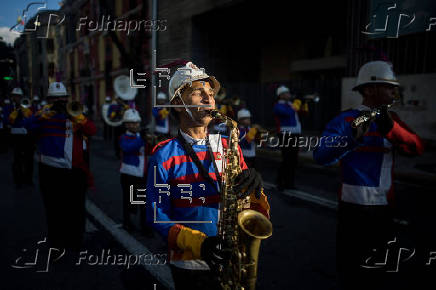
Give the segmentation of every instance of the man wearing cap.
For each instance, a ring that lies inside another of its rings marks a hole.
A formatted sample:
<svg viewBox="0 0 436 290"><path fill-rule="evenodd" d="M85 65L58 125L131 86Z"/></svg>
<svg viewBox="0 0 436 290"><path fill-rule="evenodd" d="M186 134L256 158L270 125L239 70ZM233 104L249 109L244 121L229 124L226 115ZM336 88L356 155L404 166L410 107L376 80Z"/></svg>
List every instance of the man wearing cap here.
<svg viewBox="0 0 436 290"><path fill-rule="evenodd" d="M301 124L299 118L299 114L307 111L307 104L302 106L301 101L297 99L291 100L291 95L289 89L285 86L281 86L277 88L276 92L278 99L277 103L274 106L274 117L279 134L278 135L280 142L279 144L282 152L282 158L281 163L278 169L277 178L277 187L279 190L295 188L295 172L298 161L298 147L290 140L296 138L298 139L301 134Z"/></svg>
<svg viewBox="0 0 436 290"><path fill-rule="evenodd" d="M80 247L83 235L85 223L85 193L88 186L92 184L92 178L87 164L84 159L84 137L96 135L96 126L82 114L71 116L66 109L68 95L65 86L60 82L52 82L49 87L47 98L52 103L49 108L42 110L36 115L29 119L27 126L38 138L37 146L38 150L40 190L42 194L45 207L48 227L48 240L53 247L75 249Z"/></svg>
<svg viewBox="0 0 436 290"><path fill-rule="evenodd" d="M153 228L167 240L170 256L170 264L176 289L219 289L216 270L217 264L225 263L227 256L220 250L217 234L218 208L220 199L220 183L223 161L223 153L227 145L227 138L217 134L208 134L207 128L212 119L208 111L215 108L214 96L221 86L213 76L208 75L189 61L185 67L179 68L171 78L169 86L170 104L181 106L175 108L180 124L180 129L177 137L162 142L157 145L149 162L146 200L147 218ZM236 192L241 192L240 198L251 195L251 207L269 216L269 206L264 195L261 191L262 183L260 175L253 169L247 169L240 147L238 148L242 172L237 178Z"/></svg>
<svg viewBox="0 0 436 290"><path fill-rule="evenodd" d="M391 208L394 200L393 181L393 155L397 152L413 156L423 154L423 144L420 138L393 112L388 111L388 107L395 101L397 88L399 84L389 63L382 61L373 61L367 63L360 68L355 88L362 96L363 100L361 105L356 108L345 111L328 123L323 134L324 140L314 152L314 158L319 164L328 165L340 161L342 185L339 195L339 200L337 234L337 260L340 279L345 289L364 289L374 289L375 279L372 275L378 270L365 268L365 262L373 253L373 248L384 253L388 241L393 239ZM364 116L368 116L367 120L356 125L356 119ZM377 113L372 116L370 112Z"/></svg>
<svg viewBox="0 0 436 290"><path fill-rule="evenodd" d="M152 112L155 122L155 129L154 131L160 141L164 140L170 137L169 134L169 111L167 108L157 107L153 107ZM160 92L157 95L157 105L164 105L166 102L167 98L165 94L166 93Z"/></svg>
<svg viewBox="0 0 436 290"><path fill-rule="evenodd" d="M13 102L13 111L9 114L8 119L10 126L11 142L14 152L14 159L12 169L15 184L17 188L21 188L24 185L33 185L33 163L34 147L31 136L29 135L25 125L26 119L32 116L32 112L29 106L21 104L23 93L22 89L17 87L13 89L11 95Z"/></svg>

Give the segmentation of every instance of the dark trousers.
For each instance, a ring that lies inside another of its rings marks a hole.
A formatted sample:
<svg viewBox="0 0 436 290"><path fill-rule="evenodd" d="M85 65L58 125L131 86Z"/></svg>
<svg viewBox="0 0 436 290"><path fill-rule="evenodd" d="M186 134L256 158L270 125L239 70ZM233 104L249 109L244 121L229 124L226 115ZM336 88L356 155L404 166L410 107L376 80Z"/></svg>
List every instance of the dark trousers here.
<svg viewBox="0 0 436 290"><path fill-rule="evenodd" d="M33 184L32 180L33 178L33 165L34 147L34 143L32 139L29 135L13 134L11 136L12 146L14 151L12 169L14 180L15 185L20 186L23 184Z"/></svg>
<svg viewBox="0 0 436 290"><path fill-rule="evenodd" d="M116 157L117 157L119 160L121 151L119 141L120 136L124 133L125 129L124 126L120 125L122 126L113 127L113 144Z"/></svg>
<svg viewBox="0 0 436 290"><path fill-rule="evenodd" d="M48 232L48 240L51 246L58 248L79 249L82 242L85 226L85 195L87 187L86 179L86 175L82 170L74 168L73 169L57 168L40 163L39 166L39 174L40 188L42 195L45 208Z"/></svg>
<svg viewBox="0 0 436 290"><path fill-rule="evenodd" d="M132 227L132 222L130 218L130 214L136 214L138 208L139 208L141 227L146 228L146 220L145 205L139 204L132 204L130 201L130 186L133 185L134 200L142 200L145 198L136 198L138 192L135 190L138 188L146 188L146 182L145 178L142 178L126 174L120 173L120 180L123 193L123 224L127 227ZM141 195L147 193L143 192Z"/></svg>
<svg viewBox="0 0 436 290"><path fill-rule="evenodd" d="M203 289L212 290L220 290L221 288L218 283L216 275L212 272L208 270L189 270L180 268L170 265L171 270L176 290L205 290Z"/></svg>
<svg viewBox="0 0 436 290"><path fill-rule="evenodd" d="M366 261L369 257L373 257L372 261L383 261L388 246L388 242L394 239L394 232L391 211L388 206L367 206L355 205L350 203L340 202L338 210L337 239L337 266L339 282L342 290L355 289L381 289L387 284L385 279L390 273L386 273L386 269L368 268L367 266L372 264Z"/></svg>
<svg viewBox="0 0 436 290"><path fill-rule="evenodd" d="M299 149L298 146L293 146L299 144L294 142L295 138L298 140L299 135L292 135L289 133L285 134L281 133L278 135L280 142L282 156L282 160L278 169L277 178L277 186L281 188L291 188L295 186L295 175L296 169L298 162L298 153Z"/></svg>

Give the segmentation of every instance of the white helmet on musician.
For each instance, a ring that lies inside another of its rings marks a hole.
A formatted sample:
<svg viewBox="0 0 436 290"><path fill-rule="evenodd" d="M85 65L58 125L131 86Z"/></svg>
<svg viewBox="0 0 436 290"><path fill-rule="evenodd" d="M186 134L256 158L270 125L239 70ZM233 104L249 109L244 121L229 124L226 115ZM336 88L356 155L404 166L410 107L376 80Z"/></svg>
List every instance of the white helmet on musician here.
<svg viewBox="0 0 436 290"><path fill-rule="evenodd" d="M187 62L185 66L177 69L177 70L171 78L169 84L169 91L170 101L171 103L176 96L181 96L181 90L188 84L190 84L195 81L202 80L211 80L213 88L216 94L220 88L220 83L213 76L209 76L204 70L205 69L200 69L195 65L191 62Z"/></svg>
<svg viewBox="0 0 436 290"><path fill-rule="evenodd" d="M12 90L11 94L18 95L23 95L23 92L21 88L17 87Z"/></svg>
<svg viewBox="0 0 436 290"><path fill-rule="evenodd" d="M288 93L290 92L288 87L281 85L283 86L278 87L276 90L276 95L279 96L284 93Z"/></svg>
<svg viewBox="0 0 436 290"><path fill-rule="evenodd" d="M383 83L390 84L398 87L399 83L393 71L392 66L390 63L383 61L372 61L365 64L360 68L357 79L356 84L353 90L357 90L360 87L366 84Z"/></svg>
<svg viewBox="0 0 436 290"><path fill-rule="evenodd" d="M141 120L141 118L138 111L134 109L127 109L124 113L123 118L123 122L140 122Z"/></svg>
<svg viewBox="0 0 436 290"><path fill-rule="evenodd" d="M166 94L162 92L159 92L157 95L157 100L166 100L167 98Z"/></svg>
<svg viewBox="0 0 436 290"><path fill-rule="evenodd" d="M64 97L68 95L65 87L62 82L52 82L49 87L47 96L50 97Z"/></svg>
<svg viewBox="0 0 436 290"><path fill-rule="evenodd" d="M251 118L251 114L249 110L245 109L242 109L238 111L237 116L238 120L242 119L243 118Z"/></svg>

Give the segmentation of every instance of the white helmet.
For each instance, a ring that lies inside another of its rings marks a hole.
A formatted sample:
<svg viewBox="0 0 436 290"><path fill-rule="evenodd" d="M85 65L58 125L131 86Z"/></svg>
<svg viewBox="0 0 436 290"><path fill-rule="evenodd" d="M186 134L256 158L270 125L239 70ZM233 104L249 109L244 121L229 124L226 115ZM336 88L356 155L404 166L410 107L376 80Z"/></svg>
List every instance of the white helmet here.
<svg viewBox="0 0 436 290"><path fill-rule="evenodd" d="M141 118L138 111L134 109L127 109L124 113L123 118L123 122L140 122L141 120Z"/></svg>
<svg viewBox="0 0 436 290"><path fill-rule="evenodd" d="M249 110L245 109L242 109L238 111L237 116L238 120L242 119L243 118L251 118L251 114Z"/></svg>
<svg viewBox="0 0 436 290"><path fill-rule="evenodd" d="M109 102L108 103L112 101L112 98L110 96L106 96L105 98L105 102Z"/></svg>
<svg viewBox="0 0 436 290"><path fill-rule="evenodd" d="M357 90L361 86L366 84L377 83L384 83L391 84L396 86L400 85L393 71L392 66L390 63L383 61L372 61L365 64L360 68L357 79L356 84L353 90Z"/></svg>
<svg viewBox="0 0 436 290"><path fill-rule="evenodd" d="M220 83L212 76L207 75L206 73L191 62L187 62L185 66L177 69L177 70L171 78L169 84L169 90L170 102L172 102L175 97L180 94L181 89L185 87L185 85L190 84L194 81L200 80L204 80L208 79L213 82L213 88L216 94L220 90Z"/></svg>
<svg viewBox="0 0 436 290"><path fill-rule="evenodd" d="M38 96L36 95L33 96L33 101L39 101L40 100Z"/></svg>
<svg viewBox="0 0 436 290"><path fill-rule="evenodd" d="M11 103L9 99L5 99L4 102L4 104L10 104Z"/></svg>
<svg viewBox="0 0 436 290"><path fill-rule="evenodd" d="M278 87L276 91L276 95L278 96L282 94L283 93L288 93L290 92L288 87L281 85L283 86Z"/></svg>
<svg viewBox="0 0 436 290"><path fill-rule="evenodd" d="M46 100L42 100L40 104L42 106L44 106L48 104Z"/></svg>
<svg viewBox="0 0 436 290"><path fill-rule="evenodd" d="M51 83L48 89L48 93L47 96L52 97L60 97L67 96L67 92L65 87L62 82L54 82L52 83Z"/></svg>
<svg viewBox="0 0 436 290"><path fill-rule="evenodd" d="M11 93L12 94L19 95L23 95L23 92L21 88L17 87L13 89Z"/></svg>
<svg viewBox="0 0 436 290"><path fill-rule="evenodd" d="M166 98L167 98L165 93L161 92L160 91L157 95L157 99L160 100L166 100Z"/></svg>

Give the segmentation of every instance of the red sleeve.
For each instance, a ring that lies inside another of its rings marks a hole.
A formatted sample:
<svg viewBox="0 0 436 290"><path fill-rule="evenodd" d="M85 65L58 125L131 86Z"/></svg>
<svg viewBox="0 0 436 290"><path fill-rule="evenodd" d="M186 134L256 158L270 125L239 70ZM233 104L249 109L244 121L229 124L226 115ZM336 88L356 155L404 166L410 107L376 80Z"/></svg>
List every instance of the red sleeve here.
<svg viewBox="0 0 436 290"><path fill-rule="evenodd" d="M411 155L420 155L424 152L424 147L423 142L419 136L412 130L402 121L400 119L397 114L391 113L394 123L393 127L390 132L385 137L397 148L403 153Z"/></svg>
<svg viewBox="0 0 436 290"><path fill-rule="evenodd" d="M97 130L95 125L91 120L87 119L86 119L85 123L83 123L81 127L81 131L82 131L84 135L89 136L94 136L96 134Z"/></svg>
<svg viewBox="0 0 436 290"><path fill-rule="evenodd" d="M245 162L242 152L242 151L239 145L238 146L238 150L240 158L240 166L242 170L244 170L248 169L248 167Z"/></svg>

